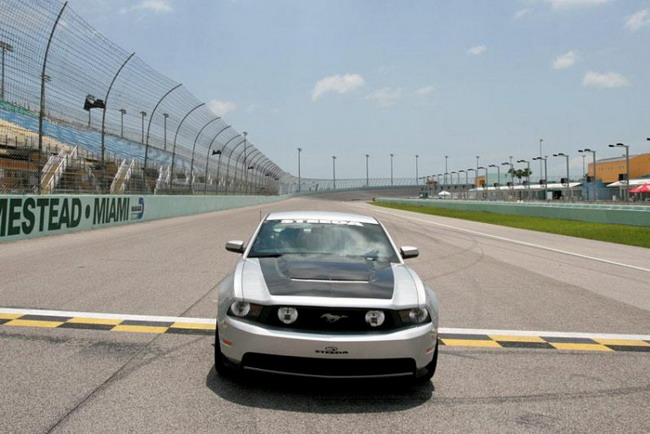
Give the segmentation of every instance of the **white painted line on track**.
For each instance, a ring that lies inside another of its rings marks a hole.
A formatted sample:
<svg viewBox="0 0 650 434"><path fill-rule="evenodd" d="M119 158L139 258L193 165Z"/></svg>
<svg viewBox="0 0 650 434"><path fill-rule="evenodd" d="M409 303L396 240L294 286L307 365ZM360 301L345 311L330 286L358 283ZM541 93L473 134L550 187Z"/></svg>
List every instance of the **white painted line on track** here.
<svg viewBox="0 0 650 434"><path fill-rule="evenodd" d="M600 258L563 250L526 242L489 234L467 229L459 228L454 226L438 223L401 214L399 215L381 210L377 210L377 212L414 221L425 223L475 235L507 242L548 251L600 262L636 270L650 273L650 269Z"/></svg>
<svg viewBox="0 0 650 434"><path fill-rule="evenodd" d="M44 316L61 317L76 317L100 319L109 319L132 320L160 322L175 322L190 323L211 324L215 324L215 318L200 318L122 314L96 313L52 310L0 308L0 314L40 315ZM571 338L606 339L635 340L641 340L650 341L650 335L630 334L617 334L595 333L543 331L503 330L462 328L452 328L440 327L437 331L441 334L478 335L495 335L528 336L562 337Z"/></svg>

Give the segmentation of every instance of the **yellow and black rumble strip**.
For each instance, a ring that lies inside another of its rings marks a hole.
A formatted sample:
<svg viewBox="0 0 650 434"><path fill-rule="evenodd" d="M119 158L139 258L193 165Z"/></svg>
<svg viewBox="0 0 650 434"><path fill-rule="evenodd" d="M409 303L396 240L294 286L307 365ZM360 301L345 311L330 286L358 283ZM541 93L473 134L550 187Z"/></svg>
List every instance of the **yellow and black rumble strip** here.
<svg viewBox="0 0 650 434"><path fill-rule="evenodd" d="M491 335L455 334L439 333L440 343L447 346L451 346L499 348L551 349L562 350L595 351L618 351L641 352L650 352L650 340L622 339L608 339L598 338L541 336L533 335L528 336L514 335Z"/></svg>
<svg viewBox="0 0 650 434"><path fill-rule="evenodd" d="M216 321L209 323L186 322L176 321L155 321L123 319L54 316L31 314L14 314L0 313L0 325L12 327L33 327L67 329L80 329L138 333L206 335L213 335L216 328Z"/></svg>
<svg viewBox="0 0 650 434"><path fill-rule="evenodd" d="M0 312L0 326L9 327L27 327L69 329L78 329L134 333L204 335L209 336L214 334L216 327L216 321L189 318L185 321L181 318L171 321L156 320L157 316L150 319L152 320L113 318L106 314L101 317L91 316L74 316L15 313L7 312L7 308ZM446 333L441 327L439 335L441 345L451 347L508 348L568 350L577 351L625 352L650 352L650 339L633 339L611 338L606 336L579 337L569 335L559 337L557 333L548 333L556 336L547 336L540 334L498 334Z"/></svg>

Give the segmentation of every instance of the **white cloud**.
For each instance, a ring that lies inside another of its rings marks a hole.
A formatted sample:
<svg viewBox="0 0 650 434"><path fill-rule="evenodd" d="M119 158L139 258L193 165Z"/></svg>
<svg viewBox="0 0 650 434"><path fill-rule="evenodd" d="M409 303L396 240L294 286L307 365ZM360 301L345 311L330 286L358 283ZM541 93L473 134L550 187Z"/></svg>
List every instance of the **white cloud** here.
<svg viewBox="0 0 650 434"><path fill-rule="evenodd" d="M513 17L517 20L522 18L532 12L530 11L532 10L525 8L527 9L523 9L516 11Z"/></svg>
<svg viewBox="0 0 650 434"><path fill-rule="evenodd" d="M574 65L576 61L577 55L575 51L571 50L564 54L557 57L553 62L553 69L564 69Z"/></svg>
<svg viewBox="0 0 650 434"><path fill-rule="evenodd" d="M562 9L580 7L586 7L599 5L607 3L612 0L545 0L554 9Z"/></svg>
<svg viewBox="0 0 650 434"><path fill-rule="evenodd" d="M436 88L433 86L429 85L416 90L416 95L421 96L426 96L430 95L436 91Z"/></svg>
<svg viewBox="0 0 650 434"><path fill-rule="evenodd" d="M611 88L615 88L628 86L630 83L624 76L618 73L600 73L592 71L588 71L585 75L581 84L586 87Z"/></svg>
<svg viewBox="0 0 650 434"><path fill-rule="evenodd" d="M405 96L405 92L401 87L395 88L385 87L374 91L365 98L377 102L379 106L386 107L395 104L399 100Z"/></svg>
<svg viewBox="0 0 650 434"><path fill-rule="evenodd" d="M483 45L477 45L467 50L467 54L475 55L479 55L485 52L488 49Z"/></svg>
<svg viewBox="0 0 650 434"><path fill-rule="evenodd" d="M628 16L626 20L625 27L632 31L638 30L642 27L650 24L650 9L643 9L630 16Z"/></svg>
<svg viewBox="0 0 650 434"><path fill-rule="evenodd" d="M315 101L325 94L331 92L335 92L340 94L344 94L358 88L363 86L365 84L365 80L360 74L345 74L343 75L336 75L325 77L317 82L311 92L312 101Z"/></svg>
<svg viewBox="0 0 650 434"><path fill-rule="evenodd" d="M207 103L208 108L217 116L223 116L227 114L236 110L237 109L237 105L231 102L215 100L212 100Z"/></svg>
<svg viewBox="0 0 650 434"><path fill-rule="evenodd" d="M156 13L164 13L172 11L170 0L142 0L137 4L126 8L122 8L120 12L125 13L140 10L152 11Z"/></svg>

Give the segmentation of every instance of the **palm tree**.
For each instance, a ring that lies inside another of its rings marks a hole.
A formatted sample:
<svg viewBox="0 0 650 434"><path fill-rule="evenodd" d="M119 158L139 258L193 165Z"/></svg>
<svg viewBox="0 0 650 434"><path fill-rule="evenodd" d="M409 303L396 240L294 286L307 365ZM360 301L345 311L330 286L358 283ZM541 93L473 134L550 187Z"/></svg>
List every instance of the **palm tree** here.
<svg viewBox="0 0 650 434"><path fill-rule="evenodd" d="M527 178L528 180L530 176L533 172L527 168L523 169L516 169L512 168L508 170L508 173L512 175L514 177L519 179L520 183L521 183L522 178Z"/></svg>

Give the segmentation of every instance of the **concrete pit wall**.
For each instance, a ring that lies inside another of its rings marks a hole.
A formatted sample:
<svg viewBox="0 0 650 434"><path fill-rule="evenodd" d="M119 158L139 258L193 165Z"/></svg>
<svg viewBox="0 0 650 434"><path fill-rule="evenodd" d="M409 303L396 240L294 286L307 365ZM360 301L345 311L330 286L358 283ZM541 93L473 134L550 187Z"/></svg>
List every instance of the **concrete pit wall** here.
<svg viewBox="0 0 650 434"><path fill-rule="evenodd" d="M376 198L378 203L392 203L434 208L443 208L456 210L489 212L497 214L507 214L570 220L599 223L616 224L636 226L650 226L650 206L634 205L569 204L554 203L550 204L533 202L523 203L476 201L447 200L431 199L413 199L385 198Z"/></svg>

